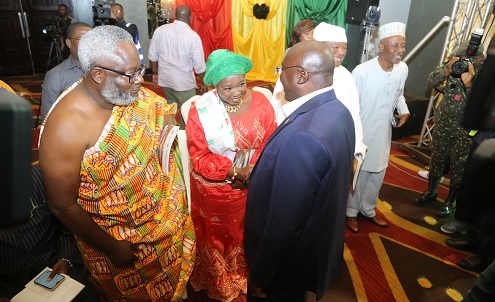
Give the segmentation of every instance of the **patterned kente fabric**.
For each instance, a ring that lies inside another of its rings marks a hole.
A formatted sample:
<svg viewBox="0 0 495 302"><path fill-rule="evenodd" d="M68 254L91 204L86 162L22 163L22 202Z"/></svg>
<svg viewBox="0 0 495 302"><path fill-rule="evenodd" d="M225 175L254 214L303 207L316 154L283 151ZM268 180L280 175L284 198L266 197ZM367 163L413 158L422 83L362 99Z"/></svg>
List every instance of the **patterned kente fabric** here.
<svg viewBox="0 0 495 302"><path fill-rule="evenodd" d="M180 301L193 267L195 256L195 236L192 220L187 209L178 144L174 142L169 159L169 172L166 176L162 171L157 154L159 139L164 123L164 115L175 114L177 109L175 104L168 105L163 98L142 87L138 99L131 106L115 106L105 129L94 147L86 151L81 166L81 178L78 202L101 228L118 240L127 240L139 245L138 261L131 265L116 265L102 252L93 248L86 242L78 238L78 244L87 267L90 271L95 286L105 301Z"/></svg>

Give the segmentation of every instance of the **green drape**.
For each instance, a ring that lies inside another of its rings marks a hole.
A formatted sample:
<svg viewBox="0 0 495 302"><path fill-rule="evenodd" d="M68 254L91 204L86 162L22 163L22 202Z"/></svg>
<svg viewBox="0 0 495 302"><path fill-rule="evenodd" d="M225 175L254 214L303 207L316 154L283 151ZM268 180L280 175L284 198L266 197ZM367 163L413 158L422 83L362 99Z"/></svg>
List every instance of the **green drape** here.
<svg viewBox="0 0 495 302"><path fill-rule="evenodd" d="M343 0L329 0L325 1L319 0L288 0L286 20L286 41L285 45L287 46L290 40L292 30L297 23L302 20L312 20L317 24L324 22L343 27L347 29L347 26L345 22L345 16L347 9L347 1Z"/></svg>

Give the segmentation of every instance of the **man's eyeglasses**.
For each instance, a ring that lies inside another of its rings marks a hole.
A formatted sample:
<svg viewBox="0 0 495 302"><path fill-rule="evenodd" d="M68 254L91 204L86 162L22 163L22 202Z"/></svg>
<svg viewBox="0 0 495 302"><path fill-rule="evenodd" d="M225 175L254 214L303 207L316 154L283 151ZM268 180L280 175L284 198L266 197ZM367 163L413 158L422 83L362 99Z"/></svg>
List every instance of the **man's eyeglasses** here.
<svg viewBox="0 0 495 302"><path fill-rule="evenodd" d="M148 66L144 64L142 64L138 69L131 73L128 73L119 71L104 67L100 66L94 66L108 71L114 72L123 76L125 76L129 78L129 83L132 84L140 77L138 76L144 76L145 73Z"/></svg>
<svg viewBox="0 0 495 302"><path fill-rule="evenodd" d="M275 73L279 75L283 72L281 71L291 68L298 68L305 71L309 74L311 72L307 70L301 66L290 66L286 67L282 66L276 66L275 69Z"/></svg>
<svg viewBox="0 0 495 302"><path fill-rule="evenodd" d="M79 38L68 38L71 40L75 40L79 41L81 39Z"/></svg>

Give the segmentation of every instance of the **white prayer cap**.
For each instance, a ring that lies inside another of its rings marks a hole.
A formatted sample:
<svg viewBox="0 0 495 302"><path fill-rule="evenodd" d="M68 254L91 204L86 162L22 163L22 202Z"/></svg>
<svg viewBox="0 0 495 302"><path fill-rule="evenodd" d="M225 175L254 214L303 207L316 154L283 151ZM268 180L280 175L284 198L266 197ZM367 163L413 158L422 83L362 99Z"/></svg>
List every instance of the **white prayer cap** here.
<svg viewBox="0 0 495 302"><path fill-rule="evenodd" d="M345 29L341 27L333 25L323 22L322 22L316 26L313 33L313 38L317 41L343 42L347 43L347 39Z"/></svg>
<svg viewBox="0 0 495 302"><path fill-rule="evenodd" d="M384 25L379 28L378 33L379 41L380 41L385 38L392 36L400 35L405 37L405 32L406 26L404 23L398 22L393 22Z"/></svg>

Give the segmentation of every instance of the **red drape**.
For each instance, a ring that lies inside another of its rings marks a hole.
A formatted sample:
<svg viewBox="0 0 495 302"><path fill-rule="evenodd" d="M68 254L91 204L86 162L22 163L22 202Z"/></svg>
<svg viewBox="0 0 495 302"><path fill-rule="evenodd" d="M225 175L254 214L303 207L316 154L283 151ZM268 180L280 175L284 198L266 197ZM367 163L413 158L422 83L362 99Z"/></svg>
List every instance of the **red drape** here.
<svg viewBox="0 0 495 302"><path fill-rule="evenodd" d="M191 9L192 15L191 28L198 33L201 38L205 54L205 60L211 52L217 49L227 49L233 51L232 25L231 22L231 0L177 0L175 5L186 5Z"/></svg>

